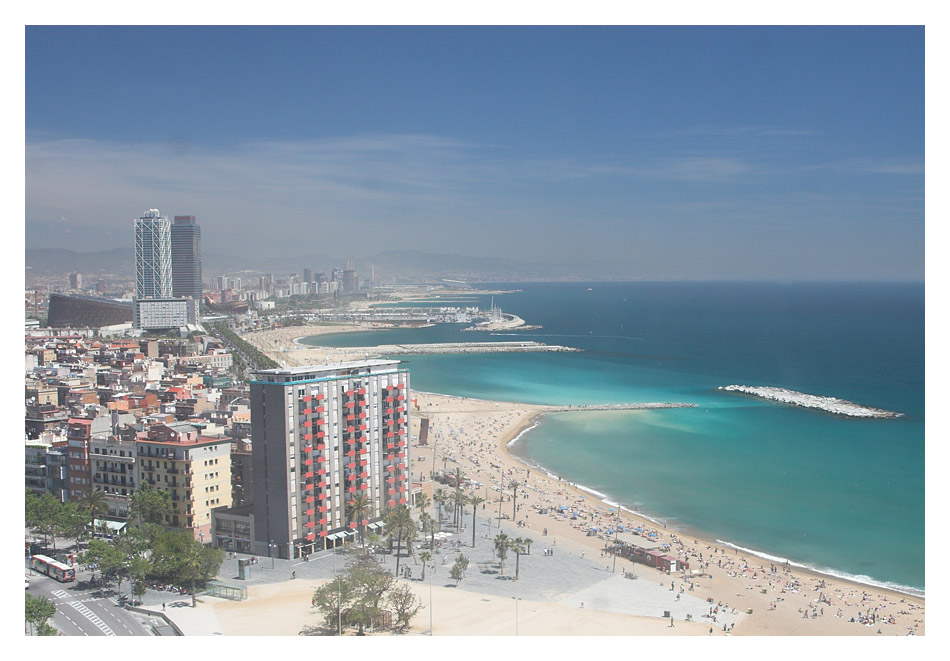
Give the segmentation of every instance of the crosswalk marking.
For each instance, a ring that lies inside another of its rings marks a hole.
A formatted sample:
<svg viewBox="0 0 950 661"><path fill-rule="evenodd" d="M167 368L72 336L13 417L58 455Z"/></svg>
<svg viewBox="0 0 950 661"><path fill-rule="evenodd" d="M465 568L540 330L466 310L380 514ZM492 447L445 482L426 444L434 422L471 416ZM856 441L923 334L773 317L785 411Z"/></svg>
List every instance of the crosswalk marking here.
<svg viewBox="0 0 950 661"><path fill-rule="evenodd" d="M66 598L70 596L69 593L64 590L57 590L50 593L54 596L58 598Z"/></svg>
<svg viewBox="0 0 950 661"><path fill-rule="evenodd" d="M107 636L114 636L116 635L112 629L100 618L81 602L77 601L73 601L68 604L85 617L97 627Z"/></svg>

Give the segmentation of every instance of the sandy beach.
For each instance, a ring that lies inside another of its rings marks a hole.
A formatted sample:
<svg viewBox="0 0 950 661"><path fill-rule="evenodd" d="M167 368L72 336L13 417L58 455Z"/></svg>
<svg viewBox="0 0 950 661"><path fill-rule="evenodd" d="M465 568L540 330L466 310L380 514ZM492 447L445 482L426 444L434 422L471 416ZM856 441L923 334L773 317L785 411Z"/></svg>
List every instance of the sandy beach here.
<svg viewBox="0 0 950 661"><path fill-rule="evenodd" d="M611 503L604 503L595 495L545 472L525 466L508 452L508 443L552 408L412 392L412 438L417 438L421 417L430 419L429 444L412 448L413 477L428 495L445 486L429 479L431 469L461 470L465 477L481 484L475 492L490 499L485 512L498 511L538 546L550 546L591 563L611 563L613 559L602 552L607 541L602 534L587 535L588 528L606 529L615 525L642 529L641 546L669 545L669 553L690 566L690 573L675 572L672 576L650 567L619 558L616 572L635 572L640 581L648 581L708 602L710 612L702 622L681 622L673 629L662 618L638 616L591 608L583 610L553 601L532 602L523 608L535 616L525 619L523 635L678 635L723 633L711 617L728 614L734 625L725 632L734 635L859 636L924 635L924 599L778 564L706 540L672 531L632 512L610 513ZM248 602L213 604L224 633L246 632L249 621L260 629L259 608L282 609L281 626L291 635L292 618L311 589L301 585L278 584L251 589ZM492 596L467 591L463 587L432 598L446 601L446 607L433 610L460 614L433 624L436 635L497 635L503 632L493 624ZM301 350L309 362L317 364L364 357L352 349L327 351L320 348L292 350L279 356L279 348L305 334L341 331L340 327L317 327L317 332L299 327L249 335L247 339L286 365ZM520 482L516 512L513 517L510 483ZM413 632L429 628L417 622Z"/></svg>

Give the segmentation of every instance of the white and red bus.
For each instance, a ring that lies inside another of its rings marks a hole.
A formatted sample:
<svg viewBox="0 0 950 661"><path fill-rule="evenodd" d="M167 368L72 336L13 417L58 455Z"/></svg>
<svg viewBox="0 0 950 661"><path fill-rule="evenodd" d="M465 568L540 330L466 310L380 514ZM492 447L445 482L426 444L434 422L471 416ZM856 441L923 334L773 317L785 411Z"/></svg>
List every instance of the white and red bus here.
<svg viewBox="0 0 950 661"><path fill-rule="evenodd" d="M76 576L74 568L47 556L41 555L34 555L31 559L31 566L36 571L51 577L61 582L75 581Z"/></svg>

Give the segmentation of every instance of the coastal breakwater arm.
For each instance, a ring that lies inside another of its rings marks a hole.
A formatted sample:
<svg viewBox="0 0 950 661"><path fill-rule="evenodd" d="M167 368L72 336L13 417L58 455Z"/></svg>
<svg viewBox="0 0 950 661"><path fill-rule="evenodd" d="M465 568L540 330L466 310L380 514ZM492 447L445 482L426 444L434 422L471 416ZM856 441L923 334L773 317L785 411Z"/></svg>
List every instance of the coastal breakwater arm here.
<svg viewBox="0 0 950 661"><path fill-rule="evenodd" d="M718 390L740 393L778 402L809 408L819 409L833 414L851 417L870 418L900 418L904 414L865 406L834 397L818 396L781 388L771 387L752 387L741 385L730 385L725 387L720 386Z"/></svg>
<svg viewBox="0 0 950 661"><path fill-rule="evenodd" d="M497 353L512 352L572 352L581 350L576 348L557 345L549 345L532 341L516 341L514 342L480 342L384 345L364 349L373 353L390 355L429 354ZM357 351L364 350L357 347Z"/></svg>
<svg viewBox="0 0 950 661"><path fill-rule="evenodd" d="M548 407L545 412L594 411L627 410L663 409L682 408L694 408L698 406L692 403L674 402L657 402L655 403L636 403L614 404L586 405L556 406Z"/></svg>

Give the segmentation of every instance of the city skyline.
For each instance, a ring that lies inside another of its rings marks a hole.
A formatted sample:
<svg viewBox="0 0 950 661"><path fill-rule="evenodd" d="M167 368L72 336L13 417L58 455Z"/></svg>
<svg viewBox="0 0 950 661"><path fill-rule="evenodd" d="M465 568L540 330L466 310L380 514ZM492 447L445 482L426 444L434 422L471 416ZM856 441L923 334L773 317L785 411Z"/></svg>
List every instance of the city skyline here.
<svg viewBox="0 0 950 661"><path fill-rule="evenodd" d="M76 234L121 236L127 218L151 206L194 214L203 220L205 251L248 256L315 252L366 255L392 248L566 265L599 263L620 277L667 279L807 279L922 280L924 276L924 27L718 27L290 28L244 27L28 27L26 33L26 247L76 247ZM163 44L161 50L135 48L140 43ZM120 63L111 57L116 50L129 53Z"/></svg>

